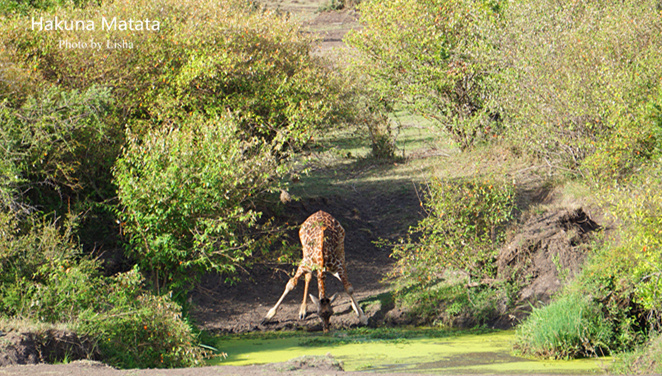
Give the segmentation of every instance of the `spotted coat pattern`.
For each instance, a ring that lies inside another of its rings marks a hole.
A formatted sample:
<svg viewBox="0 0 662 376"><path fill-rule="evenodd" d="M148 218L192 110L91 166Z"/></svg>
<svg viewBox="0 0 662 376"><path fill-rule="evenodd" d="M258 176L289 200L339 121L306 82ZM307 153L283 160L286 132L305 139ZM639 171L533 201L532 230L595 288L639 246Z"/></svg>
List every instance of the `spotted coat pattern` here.
<svg viewBox="0 0 662 376"><path fill-rule="evenodd" d="M312 278L312 273L317 272L319 300L310 295L318 308L318 314L322 320L324 332L329 330L329 319L333 313L331 305L335 298L335 294L330 299L326 297L325 280L326 272L330 273L341 281L361 324L366 325L368 320L353 295L353 288L347 277L344 248L345 231L338 221L329 214L323 211L318 211L310 216L302 225L299 232L300 238L303 248L303 257L294 276L289 280L283 293L274 307L270 309L264 319L263 324L273 318L287 294L295 288L300 277L305 274L305 283L303 300L299 312L299 319L305 319L307 310L307 300L309 284Z"/></svg>
<svg viewBox="0 0 662 376"><path fill-rule="evenodd" d="M299 232L300 239L303 247L303 258L294 277L296 280L304 273L310 273L316 271L318 280L318 295L320 299L325 298L325 276L324 272L328 272L334 275L340 279L345 289L351 293L353 288L347 277L345 266L345 255L344 248L345 230L335 218L329 214L323 211L318 211L310 216L302 225Z"/></svg>

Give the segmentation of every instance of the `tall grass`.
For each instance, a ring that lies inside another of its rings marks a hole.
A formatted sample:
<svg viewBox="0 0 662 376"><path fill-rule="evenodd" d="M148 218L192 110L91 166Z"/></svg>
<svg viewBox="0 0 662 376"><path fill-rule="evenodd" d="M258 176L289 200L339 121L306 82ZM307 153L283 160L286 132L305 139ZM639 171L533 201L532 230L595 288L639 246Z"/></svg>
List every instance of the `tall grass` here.
<svg viewBox="0 0 662 376"><path fill-rule="evenodd" d="M592 302L588 297L575 293L562 296L547 306L534 309L531 315L517 328L517 349L525 354L549 358L568 358L597 355L605 355L609 353L614 330L606 320L598 304Z"/></svg>

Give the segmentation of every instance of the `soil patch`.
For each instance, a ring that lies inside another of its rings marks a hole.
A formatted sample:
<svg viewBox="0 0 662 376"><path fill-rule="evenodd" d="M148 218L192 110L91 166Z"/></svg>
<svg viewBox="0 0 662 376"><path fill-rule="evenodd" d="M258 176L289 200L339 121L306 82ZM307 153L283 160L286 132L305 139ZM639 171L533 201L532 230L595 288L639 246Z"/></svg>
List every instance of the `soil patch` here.
<svg viewBox="0 0 662 376"><path fill-rule="evenodd" d="M564 281L571 279L581 268L585 259L592 233L601 228L581 207L576 209L559 209L533 216L524 223L513 238L501 248L497 258L497 274L499 279L515 281L520 285L518 314L509 316L511 324L527 315L532 304L536 306L548 303L553 293L559 290Z"/></svg>
<svg viewBox="0 0 662 376"><path fill-rule="evenodd" d="M327 11L318 13L316 17L309 21L304 23L310 31L318 34L321 39L319 44L320 52L323 53L335 48L344 48L345 46L343 39L348 30L359 28L359 14L353 9L344 9L337 11Z"/></svg>
<svg viewBox="0 0 662 376"><path fill-rule="evenodd" d="M50 363L66 360L71 361L81 359L94 359L97 355L94 343L87 338L78 336L76 333L64 330L48 330L41 333L31 333L9 332L0 336L0 367L10 365L27 364Z"/></svg>

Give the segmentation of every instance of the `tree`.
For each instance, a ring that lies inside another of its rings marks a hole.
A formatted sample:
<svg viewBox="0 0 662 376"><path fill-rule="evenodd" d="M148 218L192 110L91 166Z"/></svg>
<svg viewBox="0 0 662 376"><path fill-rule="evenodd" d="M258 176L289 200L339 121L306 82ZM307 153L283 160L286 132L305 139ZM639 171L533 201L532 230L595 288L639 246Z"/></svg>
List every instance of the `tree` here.
<svg viewBox="0 0 662 376"><path fill-rule="evenodd" d="M491 132L491 124L496 117L492 102L492 91L493 66L489 53L493 47L488 36L494 32L500 18L501 7L499 1L449 0L396 0L387 2L375 1L362 2L360 8L362 28L351 32L346 38L346 42L358 51L360 64L365 64L375 82L375 90L383 92L403 103L407 110L426 117L448 132L461 149L469 148L480 135Z"/></svg>

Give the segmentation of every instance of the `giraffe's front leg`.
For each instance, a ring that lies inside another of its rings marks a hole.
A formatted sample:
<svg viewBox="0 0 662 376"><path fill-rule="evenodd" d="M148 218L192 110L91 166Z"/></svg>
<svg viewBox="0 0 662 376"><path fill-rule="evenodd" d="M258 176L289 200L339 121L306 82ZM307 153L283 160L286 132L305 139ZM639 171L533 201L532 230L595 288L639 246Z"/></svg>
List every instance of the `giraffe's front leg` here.
<svg viewBox="0 0 662 376"><path fill-rule="evenodd" d="M304 271L300 265L294 277L289 280L286 286L285 290L273 308L270 309L265 317L260 324L265 324L274 317L280 306L283 301L290 291L295 288L301 275Z"/></svg>
<svg viewBox="0 0 662 376"><path fill-rule="evenodd" d="M299 312L299 319L301 320L305 319L305 318L307 314L307 301L309 286L310 282L312 278L312 273L308 271L305 275L305 282L303 299Z"/></svg>

